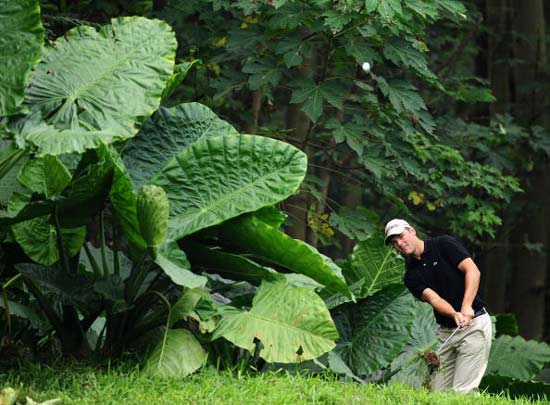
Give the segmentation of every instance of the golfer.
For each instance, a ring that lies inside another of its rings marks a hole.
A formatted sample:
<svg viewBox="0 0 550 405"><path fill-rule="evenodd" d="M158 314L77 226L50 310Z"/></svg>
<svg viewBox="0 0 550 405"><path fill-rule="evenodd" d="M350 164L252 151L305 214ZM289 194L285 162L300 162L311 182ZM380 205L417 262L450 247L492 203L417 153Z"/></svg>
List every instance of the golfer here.
<svg viewBox="0 0 550 405"><path fill-rule="evenodd" d="M405 256L406 270L404 277L405 285L416 298L427 302L433 307L436 320L439 326L437 332L440 349L441 367L436 373L432 382L433 391L452 390L465 393L477 389L487 367L492 337L492 327L491 320L478 293L480 272L466 249L453 237L446 235L423 241L419 238L415 229L402 219L393 219L385 225L385 243L393 245L396 250Z"/></svg>

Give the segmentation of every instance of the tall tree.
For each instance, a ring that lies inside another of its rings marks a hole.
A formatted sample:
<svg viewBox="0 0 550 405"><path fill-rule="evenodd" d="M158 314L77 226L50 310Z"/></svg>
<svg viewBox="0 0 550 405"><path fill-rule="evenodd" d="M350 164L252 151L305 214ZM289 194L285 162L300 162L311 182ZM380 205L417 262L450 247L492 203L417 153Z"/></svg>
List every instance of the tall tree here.
<svg viewBox="0 0 550 405"><path fill-rule="evenodd" d="M550 179L547 174L550 167L547 161L540 161L529 176L525 178L526 192L521 198L525 208L518 224L513 233L513 240L518 247L514 255L515 259L510 292L512 311L517 314L521 333L527 338L539 338L543 336L545 315L545 294L547 290L548 255L539 249L533 249L533 243L548 249L549 245L550 211L547 197L550 193ZM544 10L543 0L533 0L529 2L516 3L514 23L516 38L514 42L514 57L520 61L514 69L513 79L515 94L514 111L517 117L528 125L547 124L550 120L547 91L540 91L537 83L543 83L547 76L546 59L546 46Z"/></svg>

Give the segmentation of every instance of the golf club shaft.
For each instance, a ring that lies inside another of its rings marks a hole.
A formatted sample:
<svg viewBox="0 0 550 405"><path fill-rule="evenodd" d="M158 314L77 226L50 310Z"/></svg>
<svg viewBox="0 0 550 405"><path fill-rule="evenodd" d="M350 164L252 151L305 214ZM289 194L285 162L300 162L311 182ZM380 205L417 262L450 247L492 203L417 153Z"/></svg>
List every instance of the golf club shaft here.
<svg viewBox="0 0 550 405"><path fill-rule="evenodd" d="M443 348L450 340L456 333L458 330L462 328L462 326L461 324L456 327L456 328L451 334L441 345L438 349L437 352L439 354Z"/></svg>

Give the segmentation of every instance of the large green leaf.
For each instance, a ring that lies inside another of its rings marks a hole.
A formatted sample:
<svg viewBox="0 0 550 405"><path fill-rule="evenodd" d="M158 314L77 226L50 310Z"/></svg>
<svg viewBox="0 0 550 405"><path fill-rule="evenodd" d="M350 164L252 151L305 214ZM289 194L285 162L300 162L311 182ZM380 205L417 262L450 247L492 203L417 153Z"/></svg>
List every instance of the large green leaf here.
<svg viewBox="0 0 550 405"><path fill-rule="evenodd" d="M427 363L421 356L422 353L434 349L437 343L437 339L436 332L437 326L431 305L416 300L414 303L416 313L411 331L411 335L401 354L391 363L391 370L398 372L392 377L392 381L398 381L409 385L413 387L418 388L425 383L429 375L429 369Z"/></svg>
<svg viewBox="0 0 550 405"><path fill-rule="evenodd" d="M400 283L402 279L404 271L404 261L395 251L392 246L386 246L382 236L378 235L373 236L364 241L357 244L352 252L349 264L344 267L344 275L348 283L352 284L360 280L364 280L361 290L360 298L364 298L374 294L389 284Z"/></svg>
<svg viewBox="0 0 550 405"><path fill-rule="evenodd" d="M3 55L0 59L0 116L11 115L23 100L25 87L32 68L39 61L44 38L44 32L40 19L40 9L38 0L0 0L0 55Z"/></svg>
<svg viewBox="0 0 550 405"><path fill-rule="evenodd" d="M409 338L414 315L413 297L401 285L390 285L369 298L356 304L346 304L335 311L335 319L341 338L336 349L342 358L356 375L368 375L389 364L401 351Z"/></svg>
<svg viewBox="0 0 550 405"><path fill-rule="evenodd" d="M269 362L291 363L316 358L329 351L335 346L334 341L338 336L337 332L331 317L321 298L309 289L291 287L283 283L263 283L254 298L253 305L250 311L233 311L225 313L214 333L213 339L223 337L240 347L253 353L257 341L261 342L262 348L259 355Z"/></svg>
<svg viewBox="0 0 550 405"><path fill-rule="evenodd" d="M168 195L170 202L171 216L169 224L169 239L175 240L210 226L216 225L247 212L251 212L281 201L295 192L305 176L306 166L306 157L304 153L289 144L260 136L243 135L239 136L225 136L201 139L173 158L159 175L155 176L152 182L164 188Z"/></svg>
<svg viewBox="0 0 550 405"><path fill-rule="evenodd" d="M186 252L194 268L198 267L209 273L216 273L226 278L234 280L244 280L258 286L264 280L271 281L284 280L284 276L268 269L241 255L233 254L225 252L217 248L208 247L197 243L188 242L185 246Z"/></svg>
<svg viewBox="0 0 550 405"><path fill-rule="evenodd" d="M211 303L211 298L210 293L203 289L199 288L195 288L191 289L186 289L180 298L172 308L168 322L171 328L178 320L186 319L190 317L199 322L199 327L202 332L212 332L216 326L216 321L213 317L207 320L203 320L197 312L196 309L200 301L204 300Z"/></svg>
<svg viewBox="0 0 550 405"><path fill-rule="evenodd" d="M57 232L52 222L50 215L43 215L24 221L13 224L11 228L15 239L27 256L39 263L46 266L52 265L60 259L60 254L57 243ZM78 227L80 228L61 229L63 244L69 257L75 256L79 251L84 241L85 235L85 227ZM22 194L15 193L10 200L9 205L10 211L17 212L23 207L27 205L30 196Z"/></svg>
<svg viewBox="0 0 550 405"><path fill-rule="evenodd" d="M19 182L32 191L44 195L49 198L60 193L69 183L71 179L71 174L61 161L54 156L48 155L42 158L28 160L22 168L17 178Z"/></svg>
<svg viewBox="0 0 550 405"><path fill-rule="evenodd" d="M219 231L224 243L252 254L257 257L266 261L283 267L294 272L302 274L325 286L332 292L339 292L351 298L351 293L346 284L339 273L340 269L328 258L322 255L315 249L304 242L292 238L284 233L262 221L254 215L244 215L231 221L226 222L219 227Z"/></svg>
<svg viewBox="0 0 550 405"><path fill-rule="evenodd" d="M56 297L62 304L75 305L80 309L85 311L96 310L99 303L99 297L95 294L92 281L86 277L79 274L68 274L57 268L48 268L31 263L20 263L15 265L16 269L22 274L32 280L44 295Z"/></svg>
<svg viewBox="0 0 550 405"><path fill-rule="evenodd" d="M119 133L112 129L98 130L88 130L80 128L59 129L43 121L40 114L36 114L14 120L10 123L11 131L15 134L14 138L17 144L23 148L32 150L37 156L56 155L61 155L67 153L82 153L89 149L93 149L102 144L109 144L120 138Z"/></svg>
<svg viewBox="0 0 550 405"><path fill-rule="evenodd" d="M268 206L254 212L254 216L274 228L279 229L287 219L287 215L283 213L273 206Z"/></svg>
<svg viewBox="0 0 550 405"><path fill-rule="evenodd" d="M60 259L60 253L57 244L57 233L55 227L51 224L49 216L42 216L25 221L12 225L12 229L15 239L25 253L25 254L38 263L47 266L54 264ZM73 257L79 252L84 242L86 232L85 227L77 227L79 228L61 229L63 243L68 256Z"/></svg>
<svg viewBox="0 0 550 405"><path fill-rule="evenodd" d="M223 135L238 135L237 131L229 124L219 118L207 107L198 103L183 103L171 108L160 107L144 125L136 137L129 142L124 151L123 158L134 185L138 189L164 168L169 160L186 148L201 138Z"/></svg>
<svg viewBox="0 0 550 405"><path fill-rule="evenodd" d="M510 337L512 336L503 335L493 340L487 371L487 374L496 374L521 380L527 381L535 378L542 369L546 363L550 362L550 345L532 340L526 340L520 336ZM512 363L515 366L511 367Z"/></svg>
<svg viewBox="0 0 550 405"><path fill-rule="evenodd" d="M163 377L183 377L188 375L199 369L206 360L206 353L192 333L184 329L167 330L163 338L154 349L148 358L143 371L149 375L157 375Z"/></svg>
<svg viewBox="0 0 550 405"><path fill-rule="evenodd" d="M62 226L69 227L76 227L88 224L97 213L104 207L107 196L111 187L113 176L113 167L111 163L100 158L94 152L83 157L72 180L57 199L53 199L56 208L60 214L59 218Z"/></svg>
<svg viewBox="0 0 550 405"><path fill-rule="evenodd" d="M113 168L110 162L103 160L95 161L95 156L87 157L85 156L76 171L75 176L59 196L53 196L49 199L41 198L37 199L35 195L25 197L26 201L19 199L16 209L13 203L10 210L11 214L0 216L0 226L4 225L13 224L51 214L57 211L60 213L59 218L61 225L66 228L73 228L88 224L98 211L104 207L105 201L111 185L113 174ZM56 183L55 187L60 188L65 179L50 181ZM35 178L29 185L36 188L41 188ZM16 193L11 194L10 203Z"/></svg>
<svg viewBox="0 0 550 405"><path fill-rule="evenodd" d="M114 170L112 185L109 194L109 198L123 229L130 246L130 255L137 259L142 251L146 249L147 245L141 234L137 217L137 196L131 180L126 168L121 158L116 150L112 147L103 146L98 149L98 153L103 159L111 164Z"/></svg>
<svg viewBox="0 0 550 405"><path fill-rule="evenodd" d="M142 122L158 108L162 92L173 71L175 50L177 45L173 31L165 22L138 17L124 17L113 20L98 31L92 27L82 26L72 29L56 41L54 45L45 49L41 63L37 65L26 94L25 103L32 115L40 114L51 126L51 130L45 131L38 137L28 133L26 138L41 150L51 154L79 152L86 148L93 148L102 143L133 136ZM72 136L63 136L59 131L73 131ZM91 134L92 142L86 139L88 131L97 131ZM110 131L102 138L101 129Z"/></svg>
<svg viewBox="0 0 550 405"><path fill-rule="evenodd" d="M205 276L200 276L191 272L189 263L185 254L182 250L180 250L176 242L172 241L173 242L166 243L159 248L156 255L155 262L174 283L181 286L192 288L205 286L207 280Z"/></svg>

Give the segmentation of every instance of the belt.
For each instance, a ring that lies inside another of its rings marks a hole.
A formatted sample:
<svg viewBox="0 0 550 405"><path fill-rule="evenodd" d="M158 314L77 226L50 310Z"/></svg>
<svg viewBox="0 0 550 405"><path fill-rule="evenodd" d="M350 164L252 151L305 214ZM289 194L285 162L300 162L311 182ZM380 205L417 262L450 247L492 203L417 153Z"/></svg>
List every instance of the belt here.
<svg viewBox="0 0 550 405"><path fill-rule="evenodd" d="M477 317L488 313L485 307L483 307L483 308L479 310L474 313L474 317L472 318L476 318Z"/></svg>

